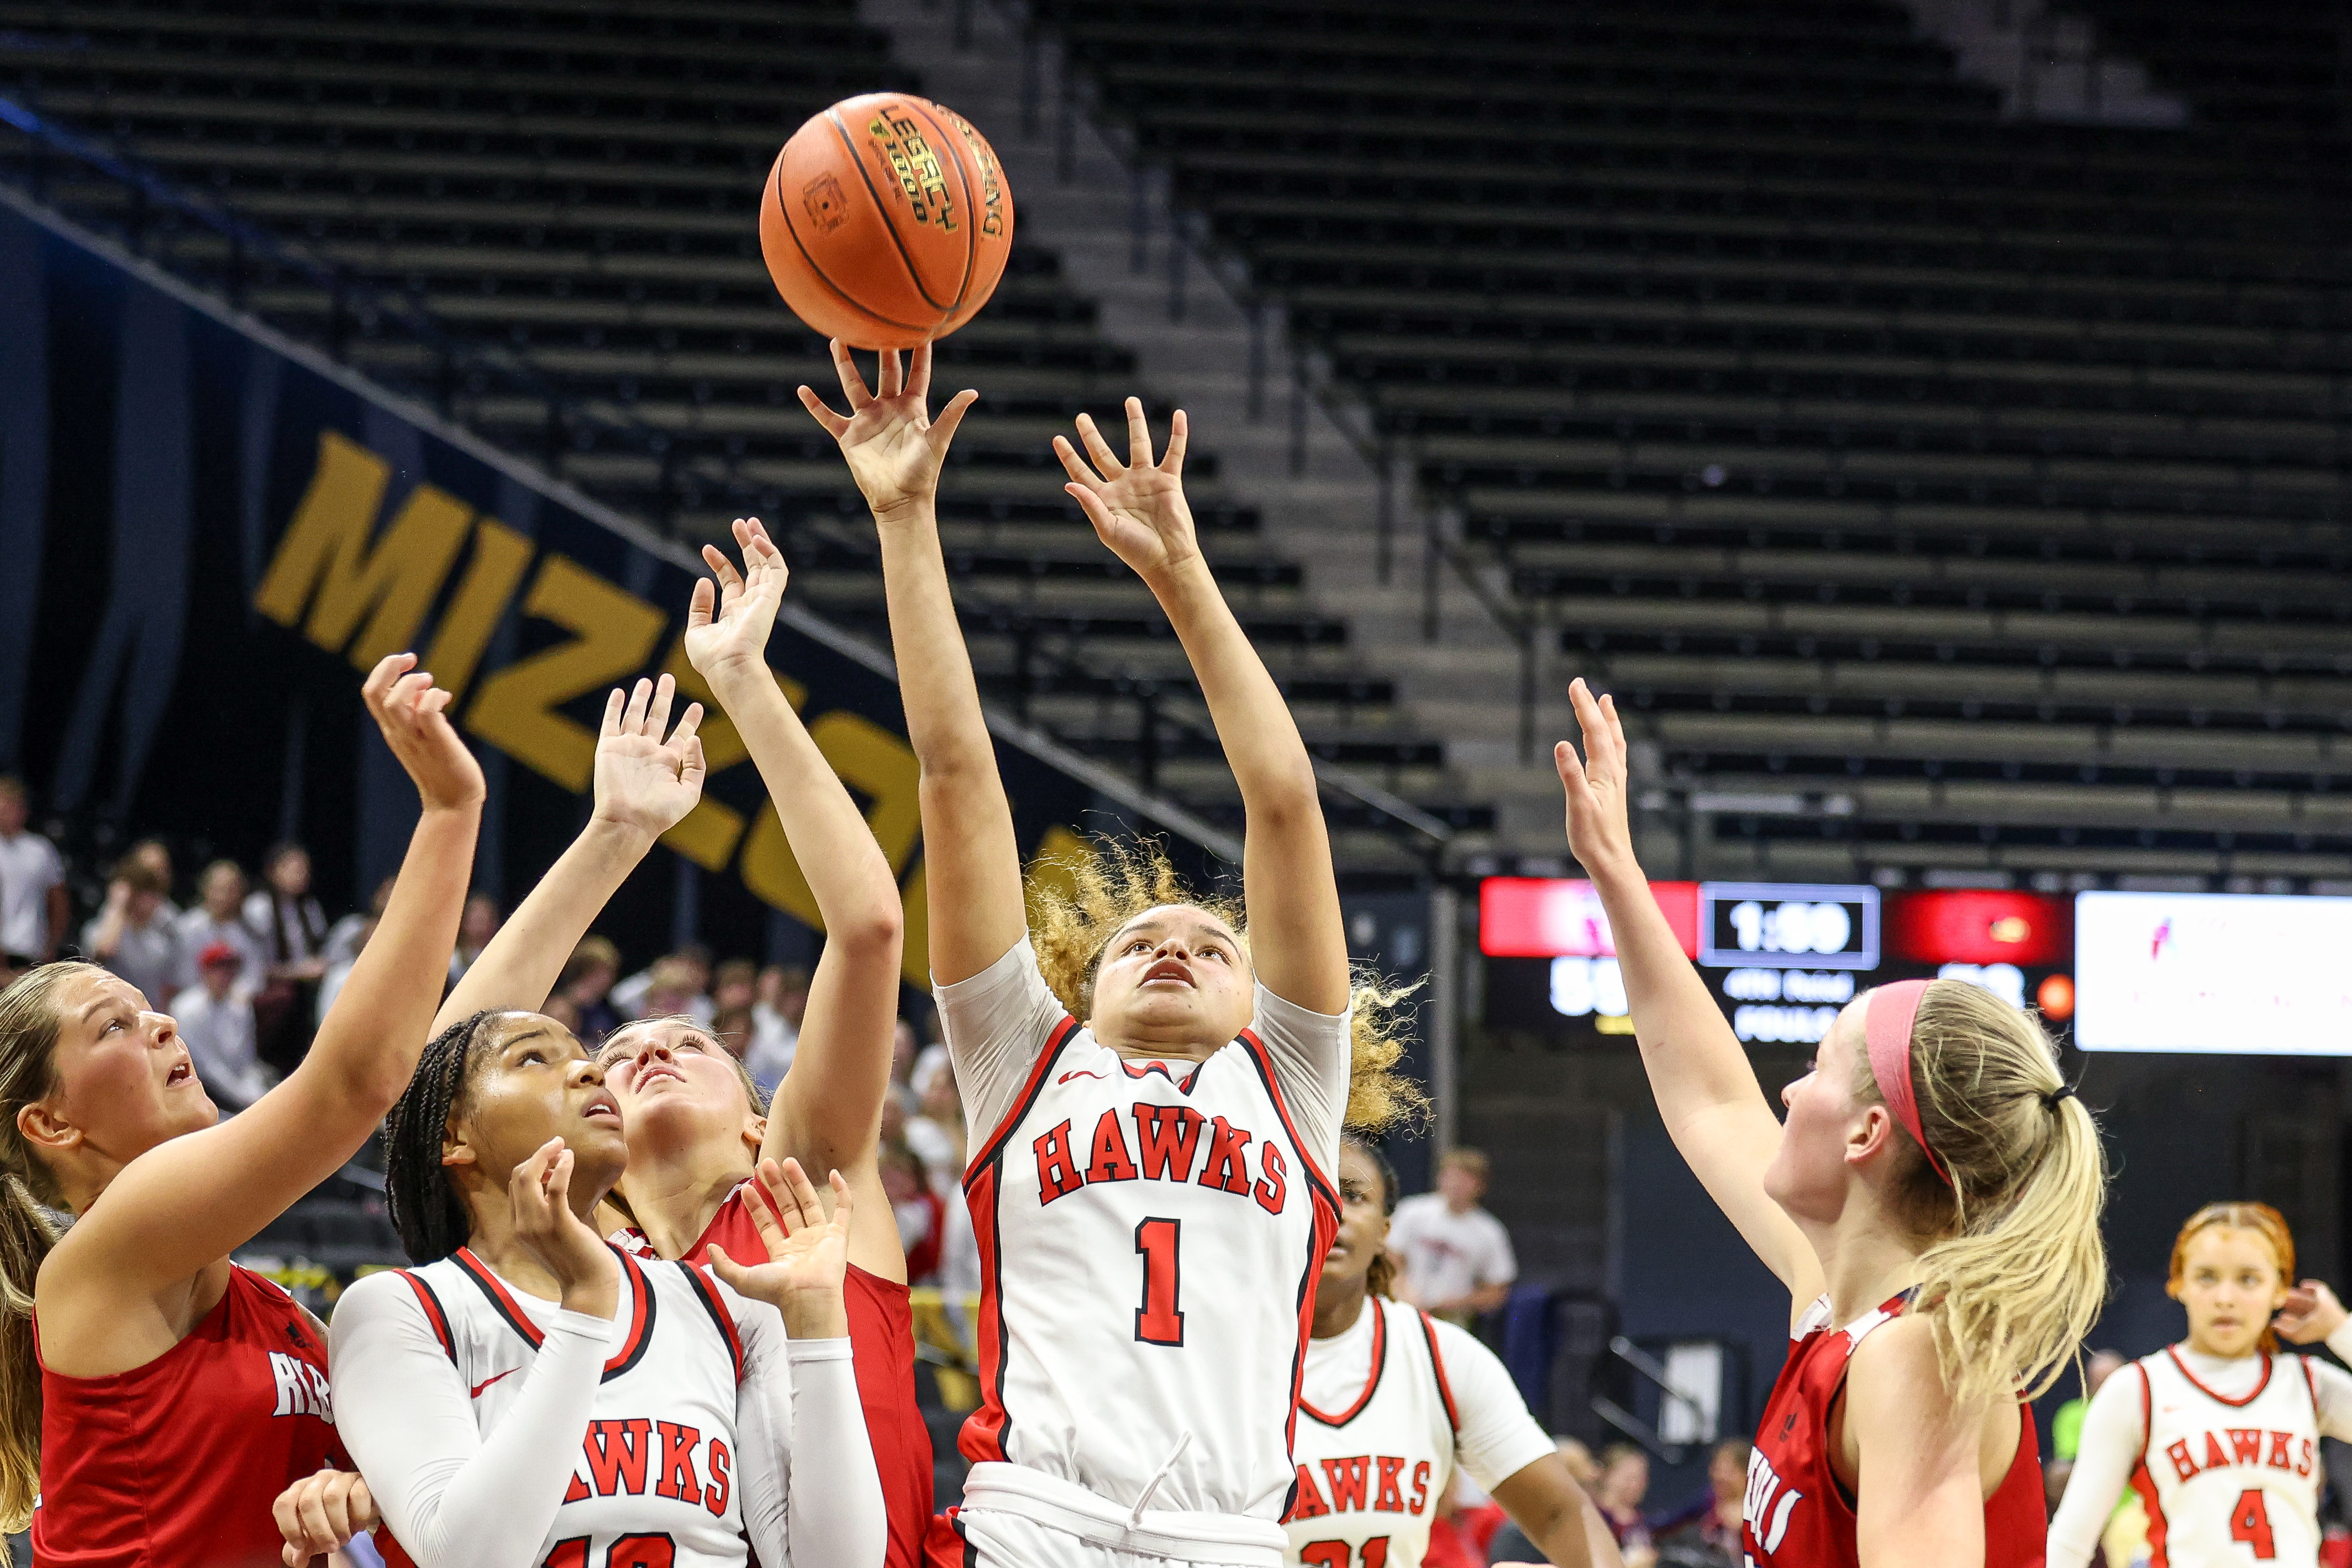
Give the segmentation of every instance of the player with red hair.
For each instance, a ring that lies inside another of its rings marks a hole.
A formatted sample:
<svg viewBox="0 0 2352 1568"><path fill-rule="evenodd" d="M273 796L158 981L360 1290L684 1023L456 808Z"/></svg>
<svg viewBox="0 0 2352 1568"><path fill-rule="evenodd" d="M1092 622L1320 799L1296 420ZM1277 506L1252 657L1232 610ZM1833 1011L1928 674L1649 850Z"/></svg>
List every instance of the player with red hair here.
<svg viewBox="0 0 2352 1568"><path fill-rule="evenodd" d="M2167 1290L2187 1312L2187 1336L2107 1379L2091 1401L2073 1475L2048 1538L2050 1568L2084 1568L2095 1560L2102 1531L2126 1483L2137 1490L2147 1511L2152 1568L2268 1563L2306 1568L2316 1562L2320 1537L2316 1512L2326 1475L2319 1460L2319 1437L2352 1438L2352 1374L2317 1358L2279 1353L2278 1342L2324 1342L2339 1356L2352 1355L2352 1319L2326 1284L2308 1279L2296 1285L2294 1236L2278 1210L2259 1203L2222 1202L2202 1207L2185 1223L2173 1246Z"/></svg>

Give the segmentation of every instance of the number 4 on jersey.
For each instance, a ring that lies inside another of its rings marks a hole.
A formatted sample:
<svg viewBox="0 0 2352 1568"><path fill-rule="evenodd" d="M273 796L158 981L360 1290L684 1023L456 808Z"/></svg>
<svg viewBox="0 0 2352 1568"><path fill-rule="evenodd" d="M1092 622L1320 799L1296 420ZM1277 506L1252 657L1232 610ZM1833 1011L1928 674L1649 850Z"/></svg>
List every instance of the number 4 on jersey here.
<svg viewBox="0 0 2352 1568"><path fill-rule="evenodd" d="M1313 1542L1301 1549L1300 1561L1303 1568L1350 1568L1350 1548L1347 1542ZM1388 1568L1389 1537L1373 1537L1362 1542L1353 1568Z"/></svg>
<svg viewBox="0 0 2352 1568"><path fill-rule="evenodd" d="M2231 1513L2231 1538L2232 1542L2250 1545L2254 1559L2267 1561L2276 1556L2273 1527L2267 1516L2266 1493L2258 1488L2243 1491Z"/></svg>

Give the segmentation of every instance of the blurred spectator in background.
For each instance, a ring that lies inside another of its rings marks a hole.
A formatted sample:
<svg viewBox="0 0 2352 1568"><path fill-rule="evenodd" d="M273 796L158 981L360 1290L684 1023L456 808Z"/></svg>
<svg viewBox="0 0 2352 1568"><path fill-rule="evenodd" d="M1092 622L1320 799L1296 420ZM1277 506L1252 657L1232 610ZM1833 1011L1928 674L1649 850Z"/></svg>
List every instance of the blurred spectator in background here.
<svg viewBox="0 0 2352 1568"><path fill-rule="evenodd" d="M1576 1482L1589 1493L1599 1482L1601 1472L1600 1462L1586 1444L1573 1436L1555 1436L1555 1447Z"/></svg>
<svg viewBox="0 0 2352 1568"><path fill-rule="evenodd" d="M637 993L637 1001L628 1013L634 1017L691 1016L703 1028L710 1028L714 1016L710 997L702 990L707 971L698 969L690 961L675 955L657 960L647 973L650 983ZM620 989L616 986L613 994L619 1001Z"/></svg>
<svg viewBox="0 0 2352 1568"><path fill-rule="evenodd" d="M24 784L15 777L0 776L0 964L10 975L53 958L69 926L70 910L64 885L65 872L62 858L47 839L28 830L29 799Z"/></svg>
<svg viewBox="0 0 2352 1568"><path fill-rule="evenodd" d="M918 1097L918 1111L905 1122L908 1146L923 1162L932 1188L945 1199L957 1195L964 1168L967 1139L960 1093L952 1068L943 1054L935 1058L929 1048L919 1057L912 1074L912 1086Z"/></svg>
<svg viewBox="0 0 2352 1568"><path fill-rule="evenodd" d="M1439 1317L1469 1328L1479 1315L1500 1309L1517 1275L1516 1257L1504 1225L1479 1205L1487 1188L1491 1164L1484 1152L1461 1147L1448 1152L1440 1162L1436 1192L1406 1198L1398 1204L1392 1223L1391 1245L1404 1260L1404 1273L1398 1286L1399 1297Z"/></svg>
<svg viewBox="0 0 2352 1568"><path fill-rule="evenodd" d="M371 930L386 910L396 879L387 877L378 884L372 896L367 910L344 915L331 927L325 945L324 958L330 967L339 963L348 964L359 951L363 931Z"/></svg>
<svg viewBox="0 0 2352 1568"><path fill-rule="evenodd" d="M541 1010L541 1014L562 1025L585 1044L586 1037L582 1033L583 1024L582 1016L577 1005L562 994L559 992L551 995Z"/></svg>
<svg viewBox="0 0 2352 1568"><path fill-rule="evenodd" d="M609 998L620 973L620 956L617 947L604 937L592 933L580 941L558 978L556 993L576 1009L579 1020L574 1036L592 1050L624 1020Z"/></svg>
<svg viewBox="0 0 2352 1568"><path fill-rule="evenodd" d="M457 939L450 959L449 982L453 986L478 957L504 921L498 902L487 894L477 892L468 897L462 910Z"/></svg>
<svg viewBox="0 0 2352 1568"><path fill-rule="evenodd" d="M206 867L199 880L199 901L178 918L177 926L183 965L179 984L184 987L199 985L201 955L217 943L235 950L240 961L238 989L250 993L261 981L267 965L261 945L243 922L240 911L247 891L245 875L234 860L217 859Z"/></svg>
<svg viewBox="0 0 2352 1568"><path fill-rule="evenodd" d="M152 1010L167 1010L184 967L176 922L164 912L167 887L151 865L126 857L116 866L101 911L83 927L80 944L87 957L103 965L142 992Z"/></svg>
<svg viewBox="0 0 2352 1568"><path fill-rule="evenodd" d="M351 974L358 959L378 925L377 916L365 916L352 938L348 956L330 959L317 988L313 1010L313 1026L322 1025L337 996Z"/></svg>
<svg viewBox="0 0 2352 1568"><path fill-rule="evenodd" d="M126 852L124 858L131 863L143 867L153 873L163 890L162 911L166 918L176 922L182 910L172 898L175 881L174 863L169 847L163 838L152 837L134 842Z"/></svg>
<svg viewBox="0 0 2352 1568"><path fill-rule="evenodd" d="M921 1162L903 1142L885 1141L879 1148L878 1163L882 1184L893 1205L906 1258L909 1284L932 1284L939 1272L945 1235L945 1209L942 1201L929 1181Z"/></svg>
<svg viewBox="0 0 2352 1568"><path fill-rule="evenodd" d="M611 994L613 1005L625 1019L685 1013L694 1016L701 1026L708 1028L714 1010L708 992L711 977L711 956L708 948L698 943L688 943L656 961L653 965L615 984ZM691 1005L681 1008L654 1007L646 998L667 965L670 989L674 992L682 982L694 1000Z"/></svg>
<svg viewBox="0 0 2352 1568"><path fill-rule="evenodd" d="M283 1075L306 1055L313 1026L313 1002L327 963L324 951L329 927L323 910L310 893L311 860L303 847L289 843L274 847L264 859L264 886L248 895L243 912L245 922L261 946L268 968L262 983L253 993L260 1058Z"/></svg>
<svg viewBox="0 0 2352 1568"><path fill-rule="evenodd" d="M1650 1480L1650 1462L1646 1452L1632 1443L1621 1442L1609 1445L1600 1457L1601 1473L1591 1491L1593 1500L1623 1554L1626 1568L1648 1568L1658 1561L1652 1535L1641 1510Z"/></svg>
<svg viewBox="0 0 2352 1568"><path fill-rule="evenodd" d="M2084 1364L2082 1394L2062 1405L2053 1416L2052 1426L2052 1456L2044 1468L2046 1504L2053 1512L2063 1494L2080 1449L2082 1430L2091 1398L2106 1380L2128 1363L2119 1352L2104 1349L2094 1352Z"/></svg>
<svg viewBox="0 0 2352 1568"><path fill-rule="evenodd" d="M790 1068L796 1050L799 1027L806 1008L809 976L805 970L772 964L759 973L755 987L752 1040L744 1063L764 1092L772 1093Z"/></svg>
<svg viewBox="0 0 2352 1568"><path fill-rule="evenodd" d="M757 1001L757 965L750 959L735 958L719 963L713 972L710 987L714 1015L740 1008L748 1011Z"/></svg>
<svg viewBox="0 0 2352 1568"><path fill-rule="evenodd" d="M227 942L215 942L200 951L196 958L197 984L186 989L173 1009L179 1033L189 1049L194 1069L208 1095L222 1110L232 1113L250 1106L275 1080L257 1058L255 1016L248 990L242 983L243 952Z"/></svg>
<svg viewBox="0 0 2352 1568"><path fill-rule="evenodd" d="M730 1007L723 1006L716 1010L710 1027L722 1047L740 1060L744 1060L750 1047L753 1028L751 1012L748 1004Z"/></svg>
<svg viewBox="0 0 2352 1568"><path fill-rule="evenodd" d="M1750 1444L1743 1438L1720 1441L1710 1453L1706 1490L1673 1514L1652 1519L1649 1527L1665 1568L1740 1568L1742 1546L1741 1528Z"/></svg>
<svg viewBox="0 0 2352 1568"><path fill-rule="evenodd" d="M914 1025L902 1015L897 1022L894 1032L890 1077L893 1094L908 1116L915 1114L919 1107L919 1098L912 1086L912 1073L922 1047Z"/></svg>

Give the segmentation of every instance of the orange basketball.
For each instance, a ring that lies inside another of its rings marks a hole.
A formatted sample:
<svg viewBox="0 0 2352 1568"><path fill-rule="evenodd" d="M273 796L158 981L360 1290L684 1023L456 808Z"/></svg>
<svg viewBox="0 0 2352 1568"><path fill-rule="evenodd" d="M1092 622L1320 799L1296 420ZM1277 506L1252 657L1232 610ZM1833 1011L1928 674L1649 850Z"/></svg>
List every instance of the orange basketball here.
<svg viewBox="0 0 2352 1568"><path fill-rule="evenodd" d="M860 348L910 348L964 325L990 298L1006 266L1013 224L1013 205L991 146L967 121L939 105L902 92L848 99L812 118L785 143L772 170L761 200L760 228L763 258L786 304L811 329Z"/></svg>

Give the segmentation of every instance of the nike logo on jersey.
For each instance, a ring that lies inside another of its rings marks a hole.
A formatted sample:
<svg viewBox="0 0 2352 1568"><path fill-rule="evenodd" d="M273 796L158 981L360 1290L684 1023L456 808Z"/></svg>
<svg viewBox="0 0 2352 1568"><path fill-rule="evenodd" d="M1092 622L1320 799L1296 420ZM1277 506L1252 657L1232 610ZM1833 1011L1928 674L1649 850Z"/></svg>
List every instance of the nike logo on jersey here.
<svg viewBox="0 0 2352 1568"><path fill-rule="evenodd" d="M518 1369L511 1368L497 1373L472 1387L469 1397L478 1398L490 1386L504 1378L510 1375Z"/></svg>
<svg viewBox="0 0 2352 1568"><path fill-rule="evenodd" d="M271 1352L268 1353L275 1384L276 1400L273 1416L312 1415L331 1425L334 1424L327 1377L320 1367L283 1352Z"/></svg>
<svg viewBox="0 0 2352 1568"><path fill-rule="evenodd" d="M1197 1185L1254 1198L1268 1214L1283 1214L1287 1196L1286 1159L1277 1143L1259 1142L1259 1173L1252 1174L1249 1153L1255 1134L1232 1125L1225 1117L1205 1118L1192 1108L1135 1103L1129 1111L1136 1133L1131 1144L1120 1111L1104 1110L1084 1151L1073 1143L1073 1123L1066 1119L1033 1141L1042 1207L1095 1183L1145 1180L1181 1183L1191 1182L1197 1163Z"/></svg>
<svg viewBox="0 0 2352 1568"><path fill-rule="evenodd" d="M2165 1447L2163 1453L2179 1479L2185 1482L2206 1470L2235 1467L2260 1467L2289 1471L2300 1478L2312 1475L2315 1462L2312 1439L2290 1432L2258 1428L2225 1428L2206 1431L2201 1437L2201 1455L2198 1438L2181 1438Z"/></svg>
<svg viewBox="0 0 2352 1568"><path fill-rule="evenodd" d="M593 1419L583 1442L587 1475L573 1474L562 1500L567 1504L619 1494L646 1496L650 1481L652 1495L702 1506L715 1517L725 1517L731 1488L731 1452L723 1438L714 1434L706 1440L698 1428L679 1423L635 1418L615 1419Z"/></svg>
<svg viewBox="0 0 2352 1568"><path fill-rule="evenodd" d="M1409 1500L1402 1491L1405 1458L1387 1456L1359 1456L1319 1460L1325 1484L1319 1488L1308 1464L1297 1464L1296 1499L1285 1522L1338 1512L1374 1511L1422 1515L1428 1506L1432 1465L1424 1460L1413 1465Z"/></svg>
<svg viewBox="0 0 2352 1568"><path fill-rule="evenodd" d="M1768 1559L1787 1536L1792 1511L1805 1494L1787 1488L1759 1447L1750 1451L1743 1512L1748 1535Z"/></svg>
<svg viewBox="0 0 2352 1568"><path fill-rule="evenodd" d="M1060 1075L1055 1080L1057 1085L1065 1085L1076 1079L1087 1078L1108 1082L1107 1075L1091 1069L1074 1069Z"/></svg>

